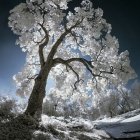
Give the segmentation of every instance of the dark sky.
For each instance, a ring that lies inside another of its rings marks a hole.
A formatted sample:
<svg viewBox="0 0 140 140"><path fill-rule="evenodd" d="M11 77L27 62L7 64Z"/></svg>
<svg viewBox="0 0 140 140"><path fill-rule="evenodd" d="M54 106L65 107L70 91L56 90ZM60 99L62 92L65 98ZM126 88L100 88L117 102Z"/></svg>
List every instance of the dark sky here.
<svg viewBox="0 0 140 140"><path fill-rule="evenodd" d="M118 39L120 43L120 51L129 50L130 54L130 56L131 64L136 71L140 78L140 7L139 9L140 1L138 0L93 0L94 2L94 6L102 8L104 12L104 17L107 21L107 22L111 24L113 29L112 34L113 35L115 35ZM2 90L8 90L13 88L12 77L15 74L21 69L25 61L25 54L21 52L20 48L17 46L15 46L16 37L8 27L8 20L9 10L13 8L16 5L25 0L1 0L0 5L0 95ZM74 7L74 5L78 5L80 2L80 0L74 0L74 2L70 4L70 7Z"/></svg>

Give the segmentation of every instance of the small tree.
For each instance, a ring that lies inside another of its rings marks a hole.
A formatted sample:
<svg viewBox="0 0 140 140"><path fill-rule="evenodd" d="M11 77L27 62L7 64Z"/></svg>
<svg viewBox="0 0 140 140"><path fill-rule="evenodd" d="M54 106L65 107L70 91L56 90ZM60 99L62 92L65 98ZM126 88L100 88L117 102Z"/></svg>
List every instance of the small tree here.
<svg viewBox="0 0 140 140"><path fill-rule="evenodd" d="M74 10L74 13L70 12L67 5L70 0L26 0L26 3L22 3L17 6L12 10L10 11L9 24L13 32L19 36L17 42L26 54L26 62L24 66L23 70L13 77L16 82L18 87L17 94L20 94L22 96L31 94L30 95L27 108L25 113L30 114L32 117L36 114L40 115L42 111L42 107L43 99L45 96L46 91L45 90L48 78L48 76L54 77L56 84L56 88L63 92L67 91L65 96L76 92L85 93L89 92L87 88L92 78L92 84L94 92L98 92L111 84L117 85L119 83L126 83L130 79L135 77L135 71L130 67L130 63L128 55L128 51L123 52L120 54L118 53L119 45L118 41L115 37L110 34L111 30L111 25L107 23L103 17L103 12L100 8L96 9L93 8L92 3L88 0L83 0L80 7L76 7Z"/></svg>

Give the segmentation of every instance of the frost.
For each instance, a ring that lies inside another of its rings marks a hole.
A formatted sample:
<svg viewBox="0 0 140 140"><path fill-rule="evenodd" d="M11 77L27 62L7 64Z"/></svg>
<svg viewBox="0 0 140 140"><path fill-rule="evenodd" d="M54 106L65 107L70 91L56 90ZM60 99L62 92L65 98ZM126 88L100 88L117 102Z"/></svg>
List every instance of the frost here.
<svg viewBox="0 0 140 140"><path fill-rule="evenodd" d="M42 69L41 66L41 57L39 53L39 48L43 47L42 53L45 63L50 59L55 62L50 71L49 75L53 80L56 86L47 93L54 94L56 97L71 103L78 101L80 105L85 104L81 102L85 102L94 106L96 101L103 93L107 93L112 87L116 89L120 85L125 86L129 79L132 79L136 77L135 71L133 69L130 65L129 54L127 50L119 54L119 43L117 38L111 35L111 26L103 17L103 12L101 8L94 9L91 0L83 0L80 7L76 7L74 13L68 10L68 15L62 11L68 9L67 5L70 0L43 0L29 0L25 3L22 3L15 7L10 13L9 21L9 25L15 34L20 35L16 43L20 46L23 52L26 52L26 62L21 72L17 73L13 78L17 86L17 94L23 97L30 94L35 82L34 78L35 79ZM50 55L51 49L55 47L56 49L54 55ZM48 56L51 56L52 58L48 58ZM94 97L97 95L98 93L98 97ZM109 98L106 95L105 98Z"/></svg>

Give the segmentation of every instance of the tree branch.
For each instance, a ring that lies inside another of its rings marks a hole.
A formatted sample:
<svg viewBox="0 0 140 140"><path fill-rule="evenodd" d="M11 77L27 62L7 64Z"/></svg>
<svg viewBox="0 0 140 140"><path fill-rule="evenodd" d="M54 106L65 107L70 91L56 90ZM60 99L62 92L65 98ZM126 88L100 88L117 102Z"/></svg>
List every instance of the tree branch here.
<svg viewBox="0 0 140 140"><path fill-rule="evenodd" d="M27 76L27 79L30 80L34 79L39 75L37 74L36 74L32 76L31 77Z"/></svg>
<svg viewBox="0 0 140 140"><path fill-rule="evenodd" d="M49 36L48 32L44 26L43 23L44 25L44 21L41 25L39 22L39 24L44 32L45 34L45 35L41 41L37 43L39 43L39 55L41 67L43 67L45 63L43 51L44 47L48 44L49 40ZM42 42L43 42L43 43L42 44ZM40 45L40 43L41 43L41 44Z"/></svg>
<svg viewBox="0 0 140 140"><path fill-rule="evenodd" d="M81 79L80 80L79 74L75 71L71 65L67 64L65 65L71 69L69 70L73 70L71 71L76 75L77 79L77 80L74 84L74 90L77 90L77 86L76 86L80 81L84 81Z"/></svg>
<svg viewBox="0 0 140 140"><path fill-rule="evenodd" d="M72 29L73 29L79 25L83 20L83 18L80 20L79 20L72 26L68 29L66 29L64 33L62 33L60 37L58 39L54 44L52 47L52 48L48 56L48 58L46 62L47 64L47 61L51 59L52 61L55 54L56 53L59 46L62 42L63 40L66 36L67 35L70 33L71 33Z"/></svg>
<svg viewBox="0 0 140 140"><path fill-rule="evenodd" d="M103 73L109 74L113 74L113 70L114 70L112 66L110 67L110 71L100 71L99 69L99 74L97 74L93 73L93 70L94 66L92 65L92 61L89 61L83 58L73 58L66 60L61 59L63 58L56 58L52 61L54 61L54 65L57 64L59 64L60 63L65 65L69 67L75 74L76 75L79 75L73 70L74 69L70 67L70 63L76 61L74 62L79 62L83 64L93 77L93 79L95 79L97 81L96 77L106 78L107 80L107 77L105 76L100 75ZM79 77L77 76L77 82L79 82ZM77 84L73 85L76 86L76 85Z"/></svg>
<svg viewBox="0 0 140 140"><path fill-rule="evenodd" d="M78 82L79 84L79 82L84 80L80 79L79 75L73 68L69 63L71 63L67 61L60 58L57 58L53 60L55 64L58 63L64 64L66 67L67 72L68 70L68 68L76 75L77 79L77 80L74 84L74 90L77 90L77 86L76 86Z"/></svg>

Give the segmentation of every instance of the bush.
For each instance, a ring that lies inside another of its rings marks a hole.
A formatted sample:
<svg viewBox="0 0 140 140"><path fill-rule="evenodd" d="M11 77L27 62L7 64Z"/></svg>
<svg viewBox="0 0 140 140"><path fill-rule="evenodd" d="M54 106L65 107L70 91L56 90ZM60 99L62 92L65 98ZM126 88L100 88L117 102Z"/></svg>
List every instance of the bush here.
<svg viewBox="0 0 140 140"><path fill-rule="evenodd" d="M13 99L11 99L7 97L0 97L0 121L5 120L7 120L11 119L16 116L17 108L16 101Z"/></svg>

